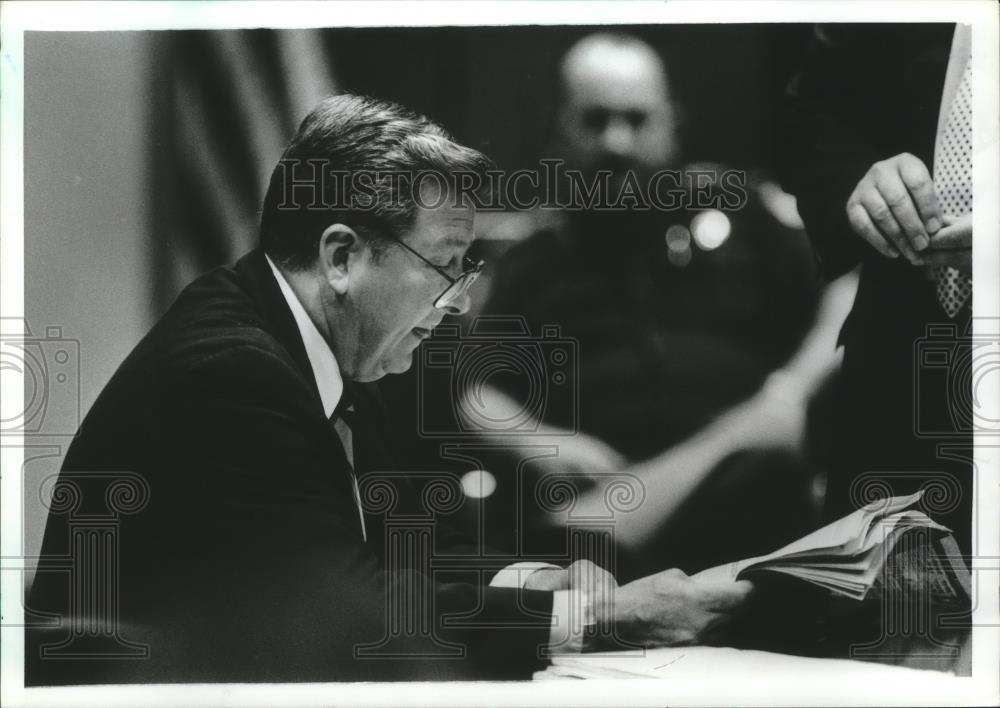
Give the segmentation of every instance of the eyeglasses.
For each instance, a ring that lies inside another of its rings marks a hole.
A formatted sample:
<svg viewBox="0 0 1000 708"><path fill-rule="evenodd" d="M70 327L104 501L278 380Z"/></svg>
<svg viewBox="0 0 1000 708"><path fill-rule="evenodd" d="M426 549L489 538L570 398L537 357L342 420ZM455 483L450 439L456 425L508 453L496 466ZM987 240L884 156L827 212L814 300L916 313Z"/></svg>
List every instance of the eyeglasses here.
<svg viewBox="0 0 1000 708"><path fill-rule="evenodd" d="M449 275L445 270L433 263L394 234L388 234L393 240L433 269L449 282L449 286L436 298L433 305L436 309L445 310L451 309L452 305L464 295L478 278L485 264L485 260L474 261L466 257L463 261L463 271L456 279Z"/></svg>

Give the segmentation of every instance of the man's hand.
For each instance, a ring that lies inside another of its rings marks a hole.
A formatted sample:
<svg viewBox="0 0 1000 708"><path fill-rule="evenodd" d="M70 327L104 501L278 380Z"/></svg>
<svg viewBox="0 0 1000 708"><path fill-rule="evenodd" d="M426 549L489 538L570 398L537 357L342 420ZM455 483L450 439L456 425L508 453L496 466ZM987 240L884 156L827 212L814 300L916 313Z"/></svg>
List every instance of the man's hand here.
<svg viewBox="0 0 1000 708"><path fill-rule="evenodd" d="M967 275L971 275L972 261L972 212L957 218L945 215L943 219L944 227L930 238L930 247L921 255L928 266L949 266L954 267Z"/></svg>
<svg viewBox="0 0 1000 708"><path fill-rule="evenodd" d="M744 605L752 589L751 582L744 581L697 582L678 569L672 569L631 582L615 590L611 619L621 637L650 647L701 644L709 644L718 639L725 625ZM606 622L609 618L599 616L598 622Z"/></svg>
<svg viewBox="0 0 1000 708"><path fill-rule="evenodd" d="M931 238L942 227L942 219L932 179L924 163L912 154L902 153L888 159L875 163L858 183L846 204L846 213L852 229L880 253L888 258L897 258L901 254L914 265L923 265L924 261L920 252L928 248Z"/></svg>
<svg viewBox="0 0 1000 708"><path fill-rule="evenodd" d="M549 568L539 569L530 575L525 582L524 587L531 590L541 590L548 591L581 589L599 597L607 596L613 588L617 588L617 582L612 574L588 560L580 560L563 569Z"/></svg>

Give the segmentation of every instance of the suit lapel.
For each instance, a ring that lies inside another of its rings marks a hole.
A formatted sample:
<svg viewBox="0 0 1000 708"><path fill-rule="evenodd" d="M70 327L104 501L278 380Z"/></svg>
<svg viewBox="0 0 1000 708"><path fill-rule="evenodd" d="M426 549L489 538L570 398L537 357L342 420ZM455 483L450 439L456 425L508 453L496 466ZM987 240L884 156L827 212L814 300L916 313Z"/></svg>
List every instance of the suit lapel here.
<svg viewBox="0 0 1000 708"><path fill-rule="evenodd" d="M252 251L238 261L235 268L268 330L288 352L296 368L307 382L315 400L315 406L319 417L326 418L314 373L295 319L267 261L263 250L259 248ZM347 456L342 442L332 423L328 419L324 425L333 455L331 459L331 471L345 474L350 485L348 493L355 505L354 475L353 466ZM345 393L354 390L352 382L345 381ZM357 449L357 434L352 432Z"/></svg>
<svg viewBox="0 0 1000 708"><path fill-rule="evenodd" d="M270 332L286 350L292 358L296 368L308 383L322 412L322 403L312 367L296 323L291 311L272 272L262 249L258 248L243 256L236 264L235 270L243 281L247 292L251 298Z"/></svg>

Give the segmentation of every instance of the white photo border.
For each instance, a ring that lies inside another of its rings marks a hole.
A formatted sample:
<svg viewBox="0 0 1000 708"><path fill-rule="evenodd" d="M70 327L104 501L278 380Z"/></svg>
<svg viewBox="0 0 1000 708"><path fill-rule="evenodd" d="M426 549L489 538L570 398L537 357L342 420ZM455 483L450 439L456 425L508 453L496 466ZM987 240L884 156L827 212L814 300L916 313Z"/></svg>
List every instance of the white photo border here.
<svg viewBox="0 0 1000 708"><path fill-rule="evenodd" d="M976 194L974 280L977 324L1000 319L1000 241L998 237L1000 181L998 6L989 0L845 2L755 2L738 0L727 2L151 2L3 2L2 13L0 137L0 313L4 318L24 316L24 31L94 31L291 27L488 25L751 23L836 21L867 22L961 22L973 25L974 97L974 190ZM2 605L0 703L5 705L214 706L363 704L368 705L661 705L666 704L707 705L981 705L1000 702L1000 599L996 592L983 592L974 613L972 677L928 676L926 680L855 680L848 671L841 679L825 672L821 680L809 675L766 676L732 685L715 677L695 676L667 681L633 680L545 681L520 683L322 684L237 684L23 688L23 611L20 560L22 535L20 473L24 454L16 439L6 438L2 447L0 573ZM978 546L973 566L981 588L1000 588L1000 448L985 446L977 433L976 463L985 483L978 485ZM987 419L1000 420L1000 376L994 376L982 402ZM22 410L23 384L9 377L3 394L9 409ZM998 335L977 330L975 335Z"/></svg>

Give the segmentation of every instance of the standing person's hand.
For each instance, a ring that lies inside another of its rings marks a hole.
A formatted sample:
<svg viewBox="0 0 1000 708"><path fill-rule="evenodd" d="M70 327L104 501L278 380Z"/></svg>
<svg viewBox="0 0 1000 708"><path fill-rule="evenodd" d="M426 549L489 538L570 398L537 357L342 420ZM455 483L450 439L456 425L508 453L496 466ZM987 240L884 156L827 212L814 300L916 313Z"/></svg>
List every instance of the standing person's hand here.
<svg viewBox="0 0 1000 708"><path fill-rule="evenodd" d="M942 218L932 178L925 164L917 157L908 153L902 153L887 159L874 163L857 185L847 201L845 209L850 224L854 232L887 258L898 258L900 254L915 265L924 265L921 252L930 246L930 239L943 225Z"/></svg>
<svg viewBox="0 0 1000 708"><path fill-rule="evenodd" d="M922 255L928 266L952 266L967 275L971 275L972 261L972 212L956 218L945 215L943 219L944 227L930 238L930 246Z"/></svg>

